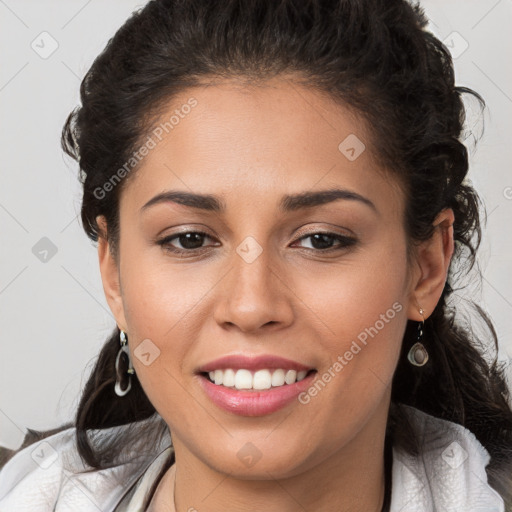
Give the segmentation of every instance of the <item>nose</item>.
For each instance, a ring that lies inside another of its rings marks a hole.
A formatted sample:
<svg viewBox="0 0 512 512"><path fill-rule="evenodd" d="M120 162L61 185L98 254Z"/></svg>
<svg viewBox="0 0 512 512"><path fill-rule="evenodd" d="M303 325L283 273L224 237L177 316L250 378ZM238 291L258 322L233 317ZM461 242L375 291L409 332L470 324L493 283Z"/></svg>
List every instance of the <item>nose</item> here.
<svg viewBox="0 0 512 512"><path fill-rule="evenodd" d="M232 259L232 267L220 284L214 316L217 323L224 328L237 328L244 333L255 332L262 329L279 329L290 325L293 320L293 314L292 301L293 293L289 287L285 284L287 280L277 265L273 264L267 251L263 251L254 261L248 262L236 252Z"/></svg>

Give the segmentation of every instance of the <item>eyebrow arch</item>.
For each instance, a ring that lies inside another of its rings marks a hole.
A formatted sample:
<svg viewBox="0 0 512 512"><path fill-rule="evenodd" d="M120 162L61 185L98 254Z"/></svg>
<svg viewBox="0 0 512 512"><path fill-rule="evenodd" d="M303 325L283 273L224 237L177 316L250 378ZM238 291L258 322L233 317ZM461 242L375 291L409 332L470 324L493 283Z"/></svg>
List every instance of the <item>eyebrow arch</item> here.
<svg viewBox="0 0 512 512"><path fill-rule="evenodd" d="M280 206L280 210L284 212L288 212L322 205L342 199L345 200L357 201L370 207L375 213L379 214L378 210L373 202L367 198L355 192L344 189L333 188L327 190L307 192L291 195L284 196L281 201Z"/></svg>
<svg viewBox="0 0 512 512"><path fill-rule="evenodd" d="M333 188L332 189L317 191L310 191L297 194L283 196L280 202L279 207L280 211L285 213L322 205L342 199L344 200L357 201L370 207L375 213L379 213L374 203L367 198L355 192L344 189ZM156 204L168 202L174 202L186 206L211 212L222 213L226 210L226 205L221 199L213 195L207 194L200 194L183 191L174 191L170 190L159 194L150 199L141 209L141 212Z"/></svg>

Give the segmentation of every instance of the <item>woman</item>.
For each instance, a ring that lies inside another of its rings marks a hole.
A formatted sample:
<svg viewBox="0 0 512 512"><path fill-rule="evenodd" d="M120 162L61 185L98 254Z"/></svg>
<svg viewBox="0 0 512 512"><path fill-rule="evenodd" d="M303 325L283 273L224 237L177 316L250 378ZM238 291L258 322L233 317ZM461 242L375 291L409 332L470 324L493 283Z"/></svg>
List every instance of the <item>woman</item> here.
<svg viewBox="0 0 512 512"><path fill-rule="evenodd" d="M83 186L82 219L86 234L97 243L103 291L118 325L102 350L79 404L75 424L23 448L0 472L0 510L205 511L247 510L284 511L512 511L512 413L502 368L484 359L469 327L456 322L449 299L460 265L472 266L480 240L478 194L464 181L468 168L467 151L459 139L464 120L462 93L479 94L455 85L450 53L426 28L426 19L421 9L402 0L282 0L206 1L152 0L117 31L82 81L81 106L70 115L63 130L63 149L80 163ZM497 340L488 317L477 307L477 313L487 320L496 348Z"/></svg>

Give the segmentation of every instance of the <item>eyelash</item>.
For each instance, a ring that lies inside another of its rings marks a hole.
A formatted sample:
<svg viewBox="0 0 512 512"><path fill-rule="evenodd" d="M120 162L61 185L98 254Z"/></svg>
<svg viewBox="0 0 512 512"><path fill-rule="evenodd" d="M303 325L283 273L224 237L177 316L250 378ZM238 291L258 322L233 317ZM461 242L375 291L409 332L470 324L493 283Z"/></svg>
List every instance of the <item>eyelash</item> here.
<svg viewBox="0 0 512 512"><path fill-rule="evenodd" d="M304 235L296 240L297 241L313 237L315 235L321 235L331 237L340 242L341 244L337 247L325 249L305 248L306 250L323 254L338 251L349 248L357 243L357 239L356 238L340 235L336 233L319 231L321 232L314 232ZM204 232L200 231L187 231L168 236L156 242L161 246L168 252L182 255L203 252L208 247L204 247L193 249L178 249L170 245L171 241L187 234L195 234L207 237L208 238L214 238Z"/></svg>

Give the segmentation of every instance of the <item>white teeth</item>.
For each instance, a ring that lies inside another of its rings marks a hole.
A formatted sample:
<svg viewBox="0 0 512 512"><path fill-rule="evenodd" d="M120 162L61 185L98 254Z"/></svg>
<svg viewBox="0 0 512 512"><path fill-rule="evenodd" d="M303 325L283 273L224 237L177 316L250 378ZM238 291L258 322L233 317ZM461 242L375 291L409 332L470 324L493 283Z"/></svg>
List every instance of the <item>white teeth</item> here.
<svg viewBox="0 0 512 512"><path fill-rule="evenodd" d="M253 373L249 370L245 369L240 369L236 371L232 369L228 369L222 370L218 369L208 373L210 380L216 384L241 390L249 389L260 390L270 389L272 387L278 387L295 383L304 379L308 372L304 370L302 371L277 369L273 370L265 369L259 370Z"/></svg>
<svg viewBox="0 0 512 512"><path fill-rule="evenodd" d="M271 385L275 387L284 385L285 381L285 375L284 370L280 369L278 369L273 372L272 376Z"/></svg>
<svg viewBox="0 0 512 512"><path fill-rule="evenodd" d="M297 374L297 381L300 381L304 379L307 374L307 371L299 371Z"/></svg>
<svg viewBox="0 0 512 512"><path fill-rule="evenodd" d="M285 380L286 384L291 384L295 382L296 382L297 372L294 370L288 370L285 375Z"/></svg>
<svg viewBox="0 0 512 512"><path fill-rule="evenodd" d="M253 379L253 383L252 385L253 389L262 390L271 388L271 374L269 370L259 370L254 373Z"/></svg>
<svg viewBox="0 0 512 512"><path fill-rule="evenodd" d="M235 372L231 369L225 369L223 373L223 380L222 384L225 386L230 387L234 387L235 385Z"/></svg>
<svg viewBox="0 0 512 512"><path fill-rule="evenodd" d="M251 389L253 380L251 372L249 370L241 369L236 372L235 377L235 388L240 390L243 389ZM222 370L216 370L217 372Z"/></svg>

